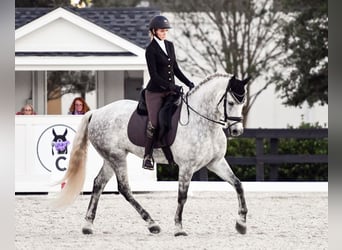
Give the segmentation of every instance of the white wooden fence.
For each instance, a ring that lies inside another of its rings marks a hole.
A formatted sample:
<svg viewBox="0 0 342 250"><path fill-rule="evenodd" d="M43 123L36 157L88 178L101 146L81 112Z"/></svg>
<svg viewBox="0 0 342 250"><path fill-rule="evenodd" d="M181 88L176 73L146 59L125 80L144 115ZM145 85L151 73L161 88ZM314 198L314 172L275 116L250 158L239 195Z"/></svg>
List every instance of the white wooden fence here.
<svg viewBox="0 0 342 250"><path fill-rule="evenodd" d="M74 136L82 116L44 115L21 116L17 115L15 119L15 193L28 192L52 192L61 190L61 185L53 185L62 178L67 168ZM133 191L149 186L157 181L156 175L156 171L148 171L141 168L142 160L134 155L129 154L127 158L128 162L128 172L131 185ZM86 179L83 192L91 192L93 181L100 169L103 163L102 159L90 143L88 154L86 169ZM65 150L58 152L57 148L53 144L56 135L61 136L60 140L63 145L63 136L64 134L66 141L64 142L67 146ZM105 191L117 191L116 179L112 178L106 187Z"/></svg>

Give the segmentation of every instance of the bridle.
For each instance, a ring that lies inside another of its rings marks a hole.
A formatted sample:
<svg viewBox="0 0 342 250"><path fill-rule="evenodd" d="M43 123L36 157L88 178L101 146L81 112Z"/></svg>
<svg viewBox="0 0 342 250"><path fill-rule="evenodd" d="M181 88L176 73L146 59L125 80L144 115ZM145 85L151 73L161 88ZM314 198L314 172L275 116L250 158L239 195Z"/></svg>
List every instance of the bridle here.
<svg viewBox="0 0 342 250"><path fill-rule="evenodd" d="M224 120L214 120L201 114L192 107L191 106L188 102L188 93L190 92L186 92L185 99L182 93L181 94L182 101L186 104L187 108L188 121L185 124L179 123L184 126L188 124L189 122L190 110L192 111L201 117L209 121L226 127L229 120L230 121L235 121L226 128L228 129L232 126L240 122L242 122L243 118L241 117L229 116L227 110L227 97L229 93L237 103L240 104L244 102L245 100L245 94L241 95L235 92L231 89L231 79L229 79L226 89L216 106L218 107L223 100L224 114ZM237 98L240 97L241 101Z"/></svg>

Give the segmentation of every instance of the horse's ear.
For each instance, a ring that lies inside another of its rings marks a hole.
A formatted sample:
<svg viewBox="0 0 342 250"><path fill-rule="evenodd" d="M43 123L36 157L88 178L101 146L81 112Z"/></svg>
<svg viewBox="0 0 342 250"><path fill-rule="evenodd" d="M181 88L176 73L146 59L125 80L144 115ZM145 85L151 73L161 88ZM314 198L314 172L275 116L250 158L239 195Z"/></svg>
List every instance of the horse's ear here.
<svg viewBox="0 0 342 250"><path fill-rule="evenodd" d="M54 136L56 137L57 135L54 129L54 127L52 131Z"/></svg>
<svg viewBox="0 0 342 250"><path fill-rule="evenodd" d="M67 134L68 130L66 128L65 131L63 135L65 137Z"/></svg>
<svg viewBox="0 0 342 250"><path fill-rule="evenodd" d="M245 85L250 81L251 77L247 77L247 78L243 80L243 84Z"/></svg>

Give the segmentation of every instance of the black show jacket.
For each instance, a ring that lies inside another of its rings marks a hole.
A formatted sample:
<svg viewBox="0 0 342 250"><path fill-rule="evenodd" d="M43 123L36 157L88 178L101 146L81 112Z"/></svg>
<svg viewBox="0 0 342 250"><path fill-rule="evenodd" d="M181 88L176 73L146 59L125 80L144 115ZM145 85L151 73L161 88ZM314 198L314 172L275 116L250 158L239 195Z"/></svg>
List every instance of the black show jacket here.
<svg viewBox="0 0 342 250"><path fill-rule="evenodd" d="M190 83L189 79L185 76L179 68L176 59L173 43L164 39L166 50L168 54L167 56L165 53L154 39L153 39L147 47L145 53L150 79L147 85L146 89L152 92L160 92L169 91L171 86L175 84L175 76L182 82L188 86Z"/></svg>

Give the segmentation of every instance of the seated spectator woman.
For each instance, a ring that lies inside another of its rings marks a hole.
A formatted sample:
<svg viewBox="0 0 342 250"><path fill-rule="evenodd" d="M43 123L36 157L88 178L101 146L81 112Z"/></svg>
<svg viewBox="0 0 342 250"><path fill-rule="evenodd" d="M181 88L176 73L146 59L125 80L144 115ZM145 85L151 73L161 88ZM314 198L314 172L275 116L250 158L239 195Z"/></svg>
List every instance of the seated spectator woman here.
<svg viewBox="0 0 342 250"><path fill-rule="evenodd" d="M82 115L86 113L86 112L90 110L89 106L87 104L83 98L82 97L78 97L74 99L69 109L69 110L68 114L75 115Z"/></svg>
<svg viewBox="0 0 342 250"><path fill-rule="evenodd" d="M35 113L33 106L31 104L27 104L21 108L21 111L17 112L16 115L36 115L36 111Z"/></svg>

